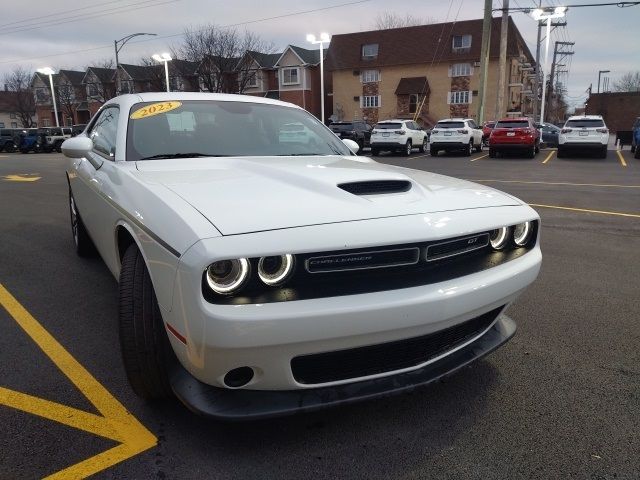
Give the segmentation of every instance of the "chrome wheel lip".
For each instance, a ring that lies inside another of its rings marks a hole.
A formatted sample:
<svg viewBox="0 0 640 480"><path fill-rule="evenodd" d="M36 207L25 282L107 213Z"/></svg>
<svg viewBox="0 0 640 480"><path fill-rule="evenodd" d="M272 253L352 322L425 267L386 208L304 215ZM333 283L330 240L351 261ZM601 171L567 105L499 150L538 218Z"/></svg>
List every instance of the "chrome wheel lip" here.
<svg viewBox="0 0 640 480"><path fill-rule="evenodd" d="M72 233L76 246L78 243L78 217L76 208L74 200L72 196L70 196L70 201L71 223Z"/></svg>
<svg viewBox="0 0 640 480"><path fill-rule="evenodd" d="M412 146L410 142L407 142L406 147L407 155L410 155L412 151Z"/></svg>

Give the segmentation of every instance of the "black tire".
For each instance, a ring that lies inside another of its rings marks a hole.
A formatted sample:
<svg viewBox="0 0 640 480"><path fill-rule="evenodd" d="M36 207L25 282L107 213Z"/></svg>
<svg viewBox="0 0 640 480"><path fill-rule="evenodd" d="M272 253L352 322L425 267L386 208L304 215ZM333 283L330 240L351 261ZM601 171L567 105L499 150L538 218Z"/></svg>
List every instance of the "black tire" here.
<svg viewBox="0 0 640 480"><path fill-rule="evenodd" d="M634 158L636 159L640 159L640 148L637 147L639 146L636 146L634 154Z"/></svg>
<svg viewBox="0 0 640 480"><path fill-rule="evenodd" d="M558 145L557 152L557 158L563 158L565 157L565 153L564 149L559 146Z"/></svg>
<svg viewBox="0 0 640 480"><path fill-rule="evenodd" d="M3 150L8 153L13 153L15 150L14 144L11 142L9 142L5 144Z"/></svg>
<svg viewBox="0 0 640 480"><path fill-rule="evenodd" d="M425 136L422 143L418 148L418 149L420 153L424 153L427 151L428 143L427 137Z"/></svg>
<svg viewBox="0 0 640 480"><path fill-rule="evenodd" d="M491 147L489 147L489 157L492 158L496 158L496 155L497 153L495 149Z"/></svg>
<svg viewBox="0 0 640 480"><path fill-rule="evenodd" d="M481 142L476 146L475 147L475 152L479 153L482 152L483 147L483 143Z"/></svg>
<svg viewBox="0 0 640 480"><path fill-rule="evenodd" d="M430 156L435 157L437 157L439 152L439 150L433 147L430 147Z"/></svg>
<svg viewBox="0 0 640 480"><path fill-rule="evenodd" d="M96 250L94 245L84 225L79 213L71 190L69 188L69 205L71 229L76 253L81 257L91 257L95 256Z"/></svg>
<svg viewBox="0 0 640 480"><path fill-rule="evenodd" d="M540 145L541 144L537 143L535 145L535 154L539 153L540 149Z"/></svg>
<svg viewBox="0 0 640 480"><path fill-rule="evenodd" d="M536 154L536 148L534 144L528 151L527 149L527 156L530 158L535 158Z"/></svg>
<svg viewBox="0 0 640 480"><path fill-rule="evenodd" d="M123 257L119 281L119 332L121 349L124 366L131 387L138 396L146 400L153 400L165 398L171 395L168 371L172 361L176 360L167 335L151 280L143 257L136 245L132 243Z"/></svg>
<svg viewBox="0 0 640 480"><path fill-rule="evenodd" d="M464 156L471 156L473 149L473 139L471 139L469 143L465 148L464 152Z"/></svg>
<svg viewBox="0 0 640 480"><path fill-rule="evenodd" d="M603 146L601 149L600 154L600 158L605 159L607 158L607 146Z"/></svg>
<svg viewBox="0 0 640 480"><path fill-rule="evenodd" d="M635 145L631 145L630 149L631 153L635 153L636 149L636 146Z"/></svg>
<svg viewBox="0 0 640 480"><path fill-rule="evenodd" d="M371 147L371 155L374 156L378 156L380 152L379 148Z"/></svg>
<svg viewBox="0 0 640 480"><path fill-rule="evenodd" d="M62 152L61 147L61 146L63 142L61 141L56 142L56 143L54 148L56 152L60 153Z"/></svg>
<svg viewBox="0 0 640 480"><path fill-rule="evenodd" d="M404 156L410 156L412 151L412 144L411 140L407 140L407 141L404 148L401 153L403 157Z"/></svg>
<svg viewBox="0 0 640 480"><path fill-rule="evenodd" d="M26 154L29 153L29 149L21 148L20 151L22 154Z"/></svg>

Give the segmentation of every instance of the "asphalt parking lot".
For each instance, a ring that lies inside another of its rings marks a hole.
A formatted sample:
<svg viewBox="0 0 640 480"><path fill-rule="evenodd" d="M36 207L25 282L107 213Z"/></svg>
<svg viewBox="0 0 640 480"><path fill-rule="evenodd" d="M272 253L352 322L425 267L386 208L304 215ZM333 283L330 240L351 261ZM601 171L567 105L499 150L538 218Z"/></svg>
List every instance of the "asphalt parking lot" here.
<svg viewBox="0 0 640 480"><path fill-rule="evenodd" d="M100 259L80 260L73 251L68 216L65 158L58 154L0 154L0 326L0 425L0 479L35 478L72 478L94 474L96 478L177 479L311 478L504 479L527 478L640 479L640 163L627 151L609 151L606 159L579 157L557 159L553 150L543 150L533 159L515 156L489 159L487 150L468 157L441 154L436 158L417 153L408 158L383 155L377 161L469 179L510 193L533 205L542 218L543 269L537 281L508 311L519 327L515 338L490 356L446 380L410 394L311 414L245 424L222 424L197 417L175 402L147 406L130 391L120 359L117 326L117 285Z"/></svg>

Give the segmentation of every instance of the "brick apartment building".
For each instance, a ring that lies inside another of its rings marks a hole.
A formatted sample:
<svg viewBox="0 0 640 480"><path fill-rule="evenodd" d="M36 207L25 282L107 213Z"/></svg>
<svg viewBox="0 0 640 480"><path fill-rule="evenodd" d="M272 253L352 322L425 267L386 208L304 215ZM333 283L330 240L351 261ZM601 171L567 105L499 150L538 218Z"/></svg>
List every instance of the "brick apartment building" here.
<svg viewBox="0 0 640 480"><path fill-rule="evenodd" d="M389 118L415 118L423 125L432 126L438 119L452 117L473 117L477 115L482 25L482 19L337 35L332 36L325 65L332 75L334 115L339 119L365 119L370 123ZM514 116L530 113L531 88L534 60L520 33L510 17L508 25L507 63L505 85L505 112L496 112L501 18L493 18L485 106L485 119L505 116L508 112Z"/></svg>
<svg viewBox="0 0 640 480"><path fill-rule="evenodd" d="M584 113L588 115L602 115L608 128L613 132L624 131L630 131L635 120L640 114L640 92L606 92L608 93L591 94L587 101Z"/></svg>

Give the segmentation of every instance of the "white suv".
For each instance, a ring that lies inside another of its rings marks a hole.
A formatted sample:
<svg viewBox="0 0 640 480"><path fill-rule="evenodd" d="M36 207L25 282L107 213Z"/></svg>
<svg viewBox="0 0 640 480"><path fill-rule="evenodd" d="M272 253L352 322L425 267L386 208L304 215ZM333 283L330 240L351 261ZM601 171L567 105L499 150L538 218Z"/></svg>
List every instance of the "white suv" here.
<svg viewBox="0 0 640 480"><path fill-rule="evenodd" d="M439 120L431 131L430 144L430 156L437 156L439 151L443 150L447 152L458 150L463 151L466 156L470 156L474 148L477 153L482 150L483 141L482 143L483 131L478 126L473 119L457 118L452 118Z"/></svg>
<svg viewBox="0 0 640 480"><path fill-rule="evenodd" d="M609 131L605 124L602 115L585 115L583 116L572 116L567 120L558 137L558 147L557 156L560 158L565 156L569 150L593 150L598 152L601 158L606 158L609 139Z"/></svg>
<svg viewBox="0 0 640 480"><path fill-rule="evenodd" d="M374 126L370 139L371 153L374 156L378 155L380 151L399 151L405 156L409 156L413 148L418 148L420 152L425 152L428 144L428 139L427 134L415 121L397 119L399 120L387 120L379 122Z"/></svg>

